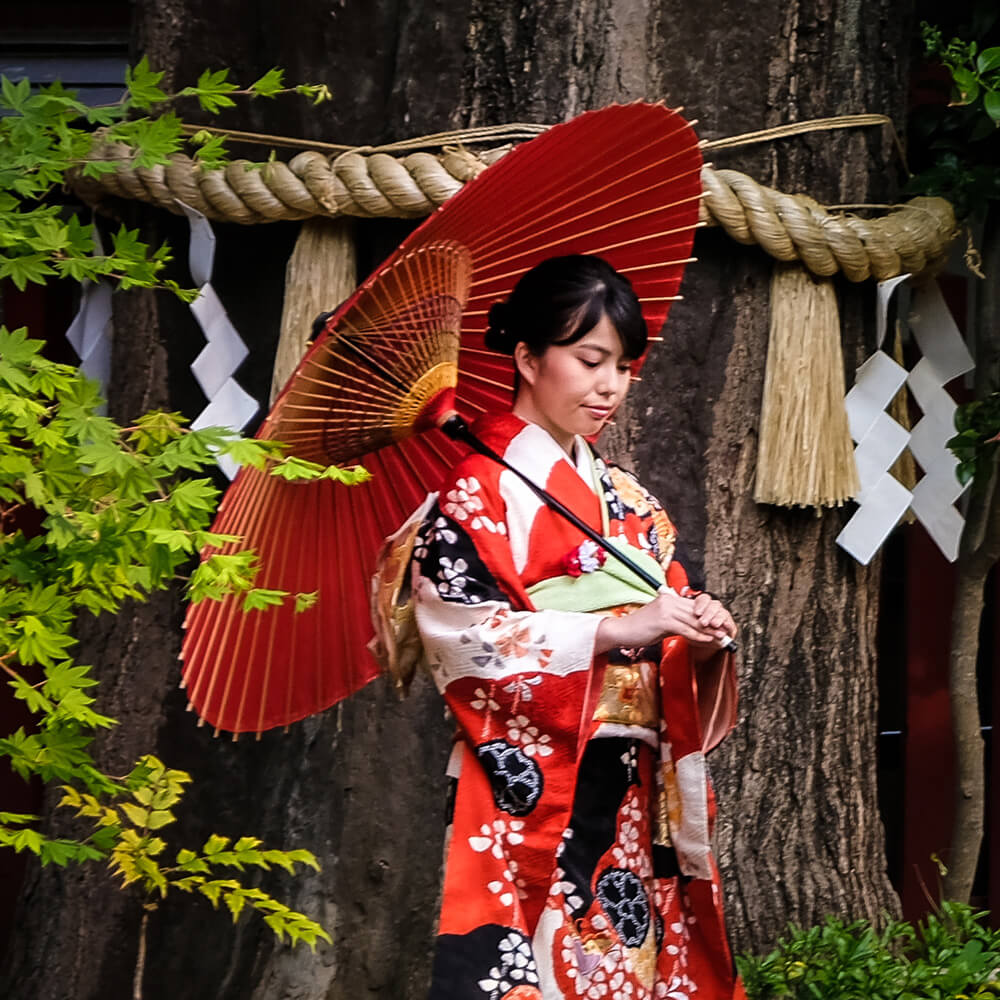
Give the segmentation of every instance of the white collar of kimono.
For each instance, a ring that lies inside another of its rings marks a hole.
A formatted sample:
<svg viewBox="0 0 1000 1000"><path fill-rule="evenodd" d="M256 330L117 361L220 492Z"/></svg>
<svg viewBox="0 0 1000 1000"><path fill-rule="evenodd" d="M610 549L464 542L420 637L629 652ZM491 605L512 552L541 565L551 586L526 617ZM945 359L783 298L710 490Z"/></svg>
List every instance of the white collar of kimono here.
<svg viewBox="0 0 1000 1000"><path fill-rule="evenodd" d="M573 454L569 455L555 439L541 426L525 420L523 429L512 439L505 452L504 458L538 485L544 487L555 464L560 461L566 461L593 492L597 493L592 452L586 440L579 435L574 435Z"/></svg>
<svg viewBox="0 0 1000 1000"><path fill-rule="evenodd" d="M504 451L504 459L537 484L544 487L554 466L561 461L571 466L592 491L597 492L590 450L585 440L577 436L574 441L574 453L573 460L544 428L526 421L523 427L511 440ZM506 506L507 530L515 567L520 573L527 563L529 552L528 544L534 518L544 504L516 475L505 469L499 479L500 491Z"/></svg>

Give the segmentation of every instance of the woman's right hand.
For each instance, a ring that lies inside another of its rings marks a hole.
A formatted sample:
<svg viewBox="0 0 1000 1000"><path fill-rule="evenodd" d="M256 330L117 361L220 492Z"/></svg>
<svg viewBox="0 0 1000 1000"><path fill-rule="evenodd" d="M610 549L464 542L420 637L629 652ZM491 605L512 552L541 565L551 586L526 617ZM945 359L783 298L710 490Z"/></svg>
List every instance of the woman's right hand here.
<svg viewBox="0 0 1000 1000"><path fill-rule="evenodd" d="M655 644L670 635L678 635L698 645L714 644L718 646L728 633L722 629L707 627L700 622L703 616L695 612L694 601L690 598L681 596L673 590L667 590L662 592L650 603L625 616L617 617L610 616L603 619L597 631L595 641L595 654L601 654L616 648L638 648Z"/></svg>

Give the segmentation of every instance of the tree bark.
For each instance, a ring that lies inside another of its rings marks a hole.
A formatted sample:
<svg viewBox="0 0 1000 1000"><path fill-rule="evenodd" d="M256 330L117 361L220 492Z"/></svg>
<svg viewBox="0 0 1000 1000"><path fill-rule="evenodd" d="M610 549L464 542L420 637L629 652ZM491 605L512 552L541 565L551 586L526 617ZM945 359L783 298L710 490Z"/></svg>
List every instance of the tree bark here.
<svg viewBox="0 0 1000 1000"><path fill-rule="evenodd" d="M977 671L980 629L987 576L1000 557L1000 460L995 454L987 481L977 475L969 499L956 570L956 586L949 655L949 691L955 758L954 816L942 892L946 899L968 901L972 893L984 832L986 781ZM984 224L982 266L987 277L978 290L975 320L976 346L975 399L982 399L995 392L1000 371L1000 294L995 277L1000 273L1000 211L990 205Z"/></svg>
<svg viewBox="0 0 1000 1000"><path fill-rule="evenodd" d="M870 917L897 905L886 877L875 784L875 628L878 567L859 568L833 544L846 515L760 508L750 499L767 334L769 262L762 253L703 232L664 346L652 355L626 414L605 448L636 468L661 496L682 532L686 565L728 600L743 628L741 727L712 759L720 799L719 846L736 949L769 947L790 920L809 923L828 913ZM222 119L222 125L363 144L456 127L520 120L554 122L609 102L648 98L684 105L708 140L801 118L880 110L902 123L912 6L887 0L785 0L771 4L560 0L512 5L502 0L375 0L360 7L303 0L295 6L148 0L136 4L137 44L176 86L192 80L205 66L231 65L242 83L280 64L293 82L329 82L335 100L315 110L302 101L257 102ZM283 899L324 921L335 941L316 956L277 945L259 921L245 917L235 926L195 900L169 901L149 917L146 1000L186 993L227 998L419 998L425 993L440 877L448 726L434 694L422 685L401 705L380 681L337 709L254 744L213 741L193 723L176 688L180 601L170 593L126 615L88 642L88 657L103 664L103 709L123 720L105 747L109 768L151 748L196 777L177 831L188 846L211 832L257 834L274 846L311 848L325 865L322 874L280 882ZM0 980L0 992L14 1000L127 996L136 959L139 903L103 886L104 872L41 872L26 886L17 937ZM125 416L155 404L196 413L203 403L187 369L204 340L183 305L144 294L119 300L113 410ZM891 200L895 170L889 136L870 131L819 134L739 151L726 160L766 183L831 202ZM253 353L238 377L261 401L266 398L280 315L280 283L296 227L279 225L244 229L220 225L215 286ZM870 349L871 288L840 288L848 374ZM359 262L388 250L406 228L369 222L359 226ZM182 246L181 224L148 210L130 209Z"/></svg>

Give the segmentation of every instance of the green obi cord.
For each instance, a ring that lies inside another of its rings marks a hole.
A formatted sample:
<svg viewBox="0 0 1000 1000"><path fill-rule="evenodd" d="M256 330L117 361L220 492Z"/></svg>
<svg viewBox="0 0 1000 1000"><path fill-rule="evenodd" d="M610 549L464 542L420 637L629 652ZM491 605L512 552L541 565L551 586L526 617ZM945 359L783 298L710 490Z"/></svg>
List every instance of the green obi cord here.
<svg viewBox="0 0 1000 1000"><path fill-rule="evenodd" d="M591 572L583 572L580 576L561 575L540 581L526 589L536 608L550 610L592 612L629 604L648 604L657 593L620 561L609 555L601 567ZM647 552L632 545L623 538L606 539L610 546L621 551L665 586L666 580L664 572L658 561Z"/></svg>

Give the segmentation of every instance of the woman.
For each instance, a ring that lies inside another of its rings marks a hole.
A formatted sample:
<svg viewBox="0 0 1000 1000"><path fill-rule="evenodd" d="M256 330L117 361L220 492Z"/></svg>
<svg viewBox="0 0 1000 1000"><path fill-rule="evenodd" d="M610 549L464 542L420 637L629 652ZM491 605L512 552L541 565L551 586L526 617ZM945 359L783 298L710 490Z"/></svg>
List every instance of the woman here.
<svg viewBox="0 0 1000 1000"><path fill-rule="evenodd" d="M675 531L660 505L626 472L604 463L588 446L622 402L629 385L631 363L646 350L646 326L630 282L597 257L573 256L547 260L522 277L508 301L492 307L486 344L514 358L517 388L513 412L481 419L473 429L483 441L666 583L658 595L537 498L515 475L487 457L470 454L449 475L415 539L413 575L417 623L431 671L460 728L449 773L458 777L431 1000L555 1000L562 997L717 998L740 996L722 924L717 874L708 843L714 807L703 756L733 726L735 702L731 658L720 646L737 631L731 616L710 594L691 595L683 569L672 559Z"/></svg>

